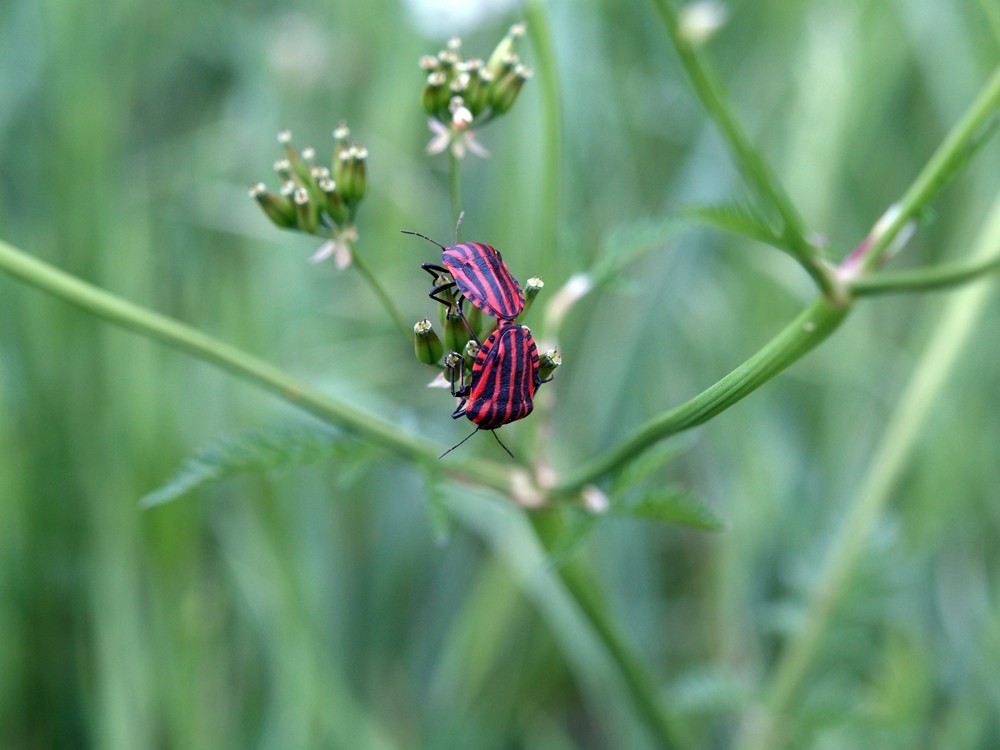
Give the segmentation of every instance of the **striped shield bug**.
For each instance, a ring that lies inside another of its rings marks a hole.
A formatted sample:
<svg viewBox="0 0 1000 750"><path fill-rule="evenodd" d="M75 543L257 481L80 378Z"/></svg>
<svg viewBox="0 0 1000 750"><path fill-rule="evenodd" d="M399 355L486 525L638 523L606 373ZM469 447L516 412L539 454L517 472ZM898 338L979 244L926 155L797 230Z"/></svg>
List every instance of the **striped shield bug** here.
<svg viewBox="0 0 1000 750"><path fill-rule="evenodd" d="M465 359L457 352L445 359L450 375L452 395L464 399L451 416L456 419L464 415L477 426L477 430L493 430L529 415L533 408L533 398L542 381L539 374L539 358L536 344L529 329L523 325L501 322L500 326L479 347L473 363L470 383L465 384ZM464 443L467 438L443 454ZM501 446L510 454L501 441Z"/></svg>
<svg viewBox="0 0 1000 750"><path fill-rule="evenodd" d="M451 307L453 301L440 295L455 287L460 294L457 304L458 310L462 315L462 302L465 297L476 307L499 321L512 321L524 310L524 296L520 285L507 268L500 253L492 246L479 242L460 243L446 247L419 233L403 230L403 233L421 237L442 249L441 265L425 263L420 266L435 278L436 285L429 294L431 298ZM440 278L447 273L452 279L441 283Z"/></svg>

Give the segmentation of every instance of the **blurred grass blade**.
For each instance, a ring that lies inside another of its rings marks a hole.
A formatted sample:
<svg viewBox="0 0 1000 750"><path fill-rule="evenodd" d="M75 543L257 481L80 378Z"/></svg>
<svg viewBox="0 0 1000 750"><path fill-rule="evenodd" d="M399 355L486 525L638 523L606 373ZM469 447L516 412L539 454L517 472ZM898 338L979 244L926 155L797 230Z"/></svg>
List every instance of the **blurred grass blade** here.
<svg viewBox="0 0 1000 750"><path fill-rule="evenodd" d="M615 478L611 495L619 495L645 481L655 472L673 461L688 450L694 444L694 439L684 436L663 442L648 451L626 466Z"/></svg>
<svg viewBox="0 0 1000 750"><path fill-rule="evenodd" d="M450 541L452 533L452 521L448 509L448 502L445 483L440 474L432 467L424 464L424 485L428 494L427 501L427 513L435 543L443 547Z"/></svg>
<svg viewBox="0 0 1000 750"><path fill-rule="evenodd" d="M682 231L689 226L688 222L676 218L643 220L615 225L607 234L602 243L600 255L589 272L595 286L603 285L616 278L623 269L651 251L660 249L672 240Z"/></svg>
<svg viewBox="0 0 1000 750"><path fill-rule="evenodd" d="M202 486L243 473L258 472L284 465L310 463L325 458L359 452L360 447L344 439L342 435L328 428L299 426L263 428L235 435L226 436L196 451L164 485L140 499L140 507L145 509L174 500Z"/></svg>

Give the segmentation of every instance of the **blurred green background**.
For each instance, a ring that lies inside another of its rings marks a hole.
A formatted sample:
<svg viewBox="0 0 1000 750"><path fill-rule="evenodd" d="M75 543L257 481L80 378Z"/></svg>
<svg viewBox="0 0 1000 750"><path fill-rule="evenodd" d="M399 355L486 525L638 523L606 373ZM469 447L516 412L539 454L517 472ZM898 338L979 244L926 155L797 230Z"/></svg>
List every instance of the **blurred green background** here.
<svg viewBox="0 0 1000 750"><path fill-rule="evenodd" d="M508 505L464 488L446 487L458 522L446 545L435 542L422 473L377 451L227 480L149 512L136 508L197 447L242 429L309 422L285 404L197 361L115 328L0 274L0 748L653 748L598 644L546 566L521 515ZM360 248L413 321L434 312L418 262L433 256L402 227L447 240L452 232L444 158L427 158L417 59L460 32L468 51L486 55L521 12L516 7L452 22L442 9L385 0L281 3L16 0L0 4L0 237L119 295L203 328L416 433L447 445L467 434L444 393L423 387L429 378L355 274L305 263L317 242L272 228L245 194L249 183L270 177L280 127L328 154L331 130L343 117L370 152L371 193L360 211ZM746 195L721 142L689 88L651 4L563 0L545 5L558 60L563 126L559 216L546 215L540 198L541 88L532 81L511 113L481 133L492 158L464 163L465 236L496 244L519 279L541 272L549 292L592 263L616 232L664 230L656 249L572 310L559 341L565 363L550 387L553 461L570 468L711 383L763 345L810 297L809 279L784 255L713 231L660 226L688 206ZM797 631L829 545L877 450L935 323L958 295L884 298L863 305L828 344L696 433L664 481L681 482L730 522L718 535L627 520L602 523L582 550L624 633L697 748L731 748L744 738L786 636ZM991 748L1000 747L1000 419L995 408L1000 298L992 294L954 371L931 408L790 709L786 738L797 748ZM1000 11L993 0L740 0L708 49L748 131L772 163L811 227L844 252L901 193L1000 59ZM992 142L942 198L899 262L900 267L966 255L996 196L1000 151ZM516 454L530 451L531 419L502 431ZM460 450L499 458L496 443L481 435ZM556 247L537 247L554 225Z"/></svg>

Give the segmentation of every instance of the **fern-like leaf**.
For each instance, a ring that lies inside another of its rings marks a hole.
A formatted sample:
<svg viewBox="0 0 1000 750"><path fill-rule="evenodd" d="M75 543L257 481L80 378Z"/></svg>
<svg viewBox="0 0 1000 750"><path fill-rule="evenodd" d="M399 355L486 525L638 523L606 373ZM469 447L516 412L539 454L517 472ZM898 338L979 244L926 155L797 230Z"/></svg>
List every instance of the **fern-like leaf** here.
<svg viewBox="0 0 1000 750"><path fill-rule="evenodd" d="M259 428L236 435L225 436L202 448L192 455L166 483L140 500L140 507L148 508L174 500L202 486L239 474L262 471L283 465L308 463L356 449L340 434L328 428L309 426Z"/></svg>

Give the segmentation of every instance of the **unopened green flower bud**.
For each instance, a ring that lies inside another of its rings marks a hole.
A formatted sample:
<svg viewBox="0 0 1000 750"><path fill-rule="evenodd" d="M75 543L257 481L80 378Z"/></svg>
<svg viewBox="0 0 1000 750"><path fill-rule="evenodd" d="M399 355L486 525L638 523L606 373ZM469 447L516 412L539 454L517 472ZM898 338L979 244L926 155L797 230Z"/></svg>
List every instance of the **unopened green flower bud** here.
<svg viewBox="0 0 1000 750"><path fill-rule="evenodd" d="M293 197L297 216L297 223L300 229L308 233L315 233L319 225L319 212L317 204L310 197L309 191L305 187L300 187L295 190Z"/></svg>
<svg viewBox="0 0 1000 750"><path fill-rule="evenodd" d="M524 35L526 27L524 23L520 23L512 26L505 37L501 41L494 50L486 64L486 68L496 75L500 73L505 61L515 54L515 48L517 40Z"/></svg>
<svg viewBox="0 0 1000 750"><path fill-rule="evenodd" d="M443 363L451 378L457 378L460 364L463 358L461 354L455 351L449 351L445 356ZM457 389L465 386L466 383L452 382L452 386ZM470 372L469 368L465 368L466 379L468 379Z"/></svg>
<svg viewBox="0 0 1000 750"><path fill-rule="evenodd" d="M529 67L519 63L511 72L494 82L490 92L490 105L494 114L501 114L509 110L515 101L525 81L534 74Z"/></svg>
<svg viewBox="0 0 1000 750"><path fill-rule="evenodd" d="M477 354L480 348L480 344L475 341L470 339L466 344L462 353L465 361L467 371L471 372Z"/></svg>
<svg viewBox="0 0 1000 750"><path fill-rule="evenodd" d="M323 194L324 201L323 208L336 225L342 224L348 219L348 209L342 197L337 190L335 181L328 176L325 176L318 181L319 188Z"/></svg>
<svg viewBox="0 0 1000 750"><path fill-rule="evenodd" d="M524 288L524 294L525 302L523 310L519 317L523 317L530 309L535 299L544 287L544 283L542 279L538 277L530 277L527 281Z"/></svg>
<svg viewBox="0 0 1000 750"><path fill-rule="evenodd" d="M283 228L291 228L297 224L297 216L296 209L292 201L285 197L268 192L263 183L257 183L250 188L249 195L256 200L261 208L270 220L277 226Z"/></svg>
<svg viewBox="0 0 1000 750"><path fill-rule="evenodd" d="M469 306L470 308L466 313L466 318L472 330L478 335L479 335L483 326L484 319L483 312L477 307L473 306Z"/></svg>
<svg viewBox="0 0 1000 750"><path fill-rule="evenodd" d="M435 365L440 361L444 353L444 345L433 329L430 320L425 319L414 324L414 338L415 354L418 360L429 365Z"/></svg>
<svg viewBox="0 0 1000 750"><path fill-rule="evenodd" d="M435 71L428 75L422 94L422 108L430 115L440 119L443 112L447 111L448 102L451 96L447 75L441 71Z"/></svg>
<svg viewBox="0 0 1000 750"><path fill-rule="evenodd" d="M539 359L539 375L542 382L550 380L556 368L561 365L562 361L561 355L557 349L550 349L543 353Z"/></svg>
<svg viewBox="0 0 1000 750"><path fill-rule="evenodd" d="M341 121L337 128L333 131L334 145L333 167L336 169L336 164L341 153L346 152L349 148L348 140L350 136L350 131L345 122Z"/></svg>
<svg viewBox="0 0 1000 750"><path fill-rule="evenodd" d="M273 165L273 169L283 181L291 179L292 173L291 165L288 159L284 158L280 158L275 161Z"/></svg>
<svg viewBox="0 0 1000 750"><path fill-rule="evenodd" d="M310 166L295 147L292 142L291 130L286 129L279 132L277 138L279 143L284 147L285 159L288 165L286 168L280 160L275 165L276 171L281 164L282 170L279 174L287 173L299 181L301 185L306 186L311 182L310 171Z"/></svg>
<svg viewBox="0 0 1000 750"><path fill-rule="evenodd" d="M444 341L445 345L449 350L462 351L469 340L469 332L461 315L459 315L457 309L449 311L446 315L444 326Z"/></svg>
<svg viewBox="0 0 1000 750"><path fill-rule="evenodd" d="M334 178L344 202L350 206L358 204L364 197L367 191L367 177L366 162L368 155L367 148L355 145L339 155L335 165Z"/></svg>
<svg viewBox="0 0 1000 750"><path fill-rule="evenodd" d="M431 55L423 55L419 61L419 67L427 73L437 70L439 65L438 57Z"/></svg>
<svg viewBox="0 0 1000 750"><path fill-rule="evenodd" d="M464 95L465 103L473 117L477 117L489 105L490 97L490 87L494 79L494 74L484 67L480 67L471 76Z"/></svg>

